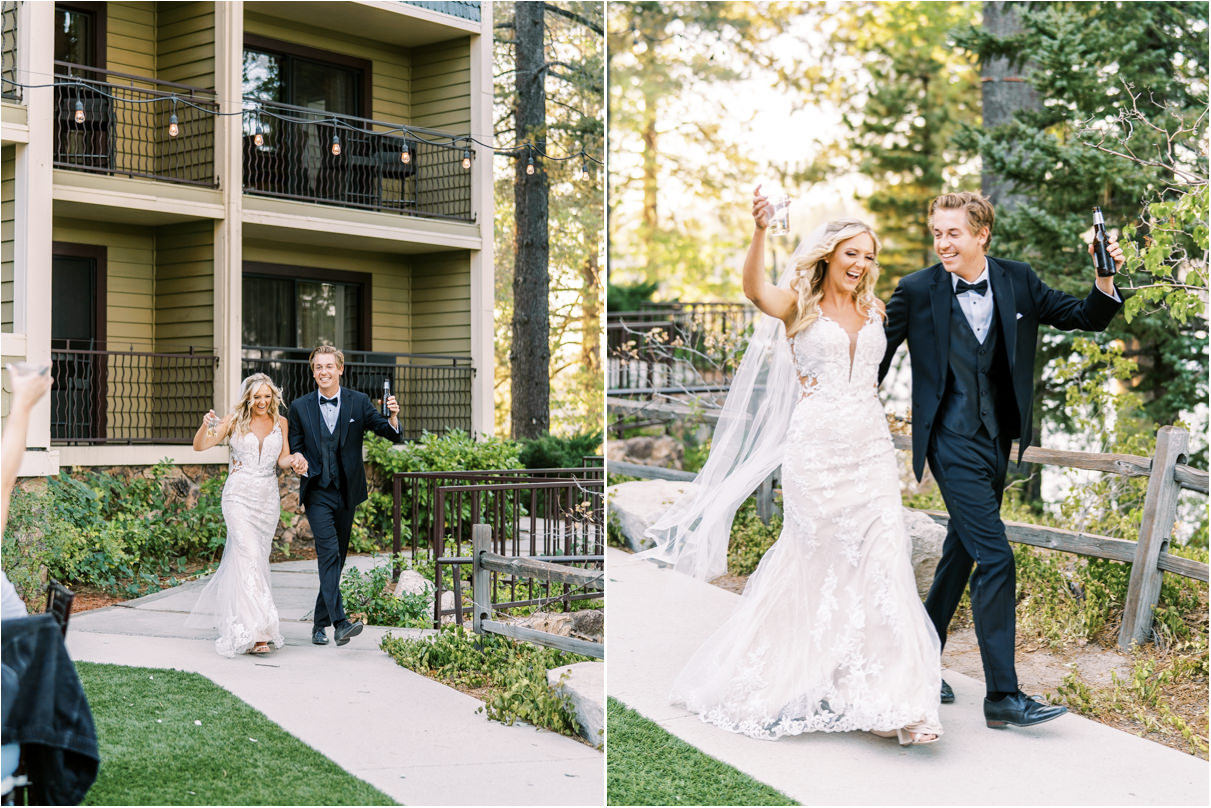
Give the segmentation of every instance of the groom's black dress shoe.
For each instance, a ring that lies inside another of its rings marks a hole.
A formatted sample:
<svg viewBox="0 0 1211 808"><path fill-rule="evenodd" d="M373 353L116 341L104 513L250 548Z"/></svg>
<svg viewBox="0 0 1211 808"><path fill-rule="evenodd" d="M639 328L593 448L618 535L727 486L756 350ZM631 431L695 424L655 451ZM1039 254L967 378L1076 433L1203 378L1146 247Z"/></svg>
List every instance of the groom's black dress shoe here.
<svg viewBox="0 0 1211 808"><path fill-rule="evenodd" d="M318 645L327 645L329 641L325 632L325 627L319 626L313 626L312 643Z"/></svg>
<svg viewBox="0 0 1211 808"><path fill-rule="evenodd" d="M1049 721L1067 712L1067 708L1059 705L1045 704L1035 700L1018 691L997 701L984 700L984 712L987 726L991 728L1001 728L1008 725L1023 727L1031 726Z"/></svg>
<svg viewBox="0 0 1211 808"><path fill-rule="evenodd" d="M942 679L940 693L940 702L944 704L954 703L955 699L955 695L950 685Z"/></svg>
<svg viewBox="0 0 1211 808"><path fill-rule="evenodd" d="M362 632L363 626L362 621L350 621L346 620L336 626L334 632L334 636L337 646L342 646L348 643L351 638L358 635Z"/></svg>

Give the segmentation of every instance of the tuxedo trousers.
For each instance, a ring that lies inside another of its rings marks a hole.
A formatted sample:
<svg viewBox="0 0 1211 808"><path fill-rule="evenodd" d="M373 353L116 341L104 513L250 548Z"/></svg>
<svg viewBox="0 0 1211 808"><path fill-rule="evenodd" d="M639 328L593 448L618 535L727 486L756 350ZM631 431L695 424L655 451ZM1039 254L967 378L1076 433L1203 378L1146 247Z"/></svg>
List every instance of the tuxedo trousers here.
<svg viewBox="0 0 1211 808"><path fill-rule="evenodd" d="M313 616L313 625L320 628L338 624L346 618L340 591L340 580L347 555L354 516L354 508L347 506L342 493L336 485L312 488L308 492L304 505L314 538L320 585Z"/></svg>
<svg viewBox="0 0 1211 808"><path fill-rule="evenodd" d="M986 687L989 692L1012 692L1019 689L1014 662L1015 640L1016 575L1014 558L1000 513L1010 446L1008 437L992 438L982 425L974 436L962 435L939 426L931 437L927 458L950 517L942 554L925 605L943 647L947 637L947 628L968 583L974 624L984 670Z"/></svg>

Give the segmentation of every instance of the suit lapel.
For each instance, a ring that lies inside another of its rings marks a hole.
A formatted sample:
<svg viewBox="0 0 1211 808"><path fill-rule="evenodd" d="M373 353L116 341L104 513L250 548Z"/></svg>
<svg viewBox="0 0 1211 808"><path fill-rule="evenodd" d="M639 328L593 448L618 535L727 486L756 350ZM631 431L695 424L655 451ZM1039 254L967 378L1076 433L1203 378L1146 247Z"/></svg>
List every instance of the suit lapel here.
<svg viewBox="0 0 1211 808"><path fill-rule="evenodd" d="M316 427L316 441L317 449L322 441L323 436L327 434L327 428L323 416L323 408L319 402L320 395L317 391L309 397L310 405L314 411L314 420Z"/></svg>
<svg viewBox="0 0 1211 808"><path fill-rule="evenodd" d="M1001 329L1002 338L1006 350L1011 378L1015 365L1016 339L1016 301L1012 280L1005 268L992 258L988 258L989 277L994 297L994 305Z"/></svg>
<svg viewBox="0 0 1211 808"><path fill-rule="evenodd" d="M933 322L933 327L938 366L944 370L949 363L949 337L951 314L950 307L953 290L949 274L939 264L934 273L930 297Z"/></svg>
<svg viewBox="0 0 1211 808"><path fill-rule="evenodd" d="M340 400L340 410L336 426L336 430L338 443L338 450L345 445L349 422L352 409L349 391L342 389Z"/></svg>

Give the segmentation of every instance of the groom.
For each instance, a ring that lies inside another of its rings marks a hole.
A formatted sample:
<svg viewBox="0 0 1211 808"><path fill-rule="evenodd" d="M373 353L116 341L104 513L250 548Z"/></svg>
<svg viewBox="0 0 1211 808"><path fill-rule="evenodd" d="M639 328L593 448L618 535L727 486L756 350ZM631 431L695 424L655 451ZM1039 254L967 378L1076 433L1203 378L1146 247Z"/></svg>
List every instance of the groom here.
<svg viewBox="0 0 1211 808"><path fill-rule="evenodd" d="M928 219L940 263L903 277L886 307L887 349L878 374L881 382L900 343L907 339L912 368L913 468L919 482L927 458L950 516L942 554L925 605L943 646L949 624L970 577L971 606L985 677L984 715L988 727L1031 726L1059 717L1067 708L1040 703L1020 692L1015 669L1015 565L1000 512L1011 441L1019 437L1018 462L1031 441L1034 357L1040 323L1064 330L1103 331L1122 304L1111 278L1099 278L1084 300L1048 288L1026 263L986 256L994 223L993 205L980 194L966 192L941 195L932 201ZM1125 261L1117 243L1109 251L1118 267ZM941 701L954 702L953 690L943 681Z"/></svg>
<svg viewBox="0 0 1211 808"><path fill-rule="evenodd" d="M368 497L362 453L364 431L370 430L394 442L400 442L398 405L393 395L386 398L390 419L382 417L365 394L339 386L343 370L343 352L331 346L321 345L312 352L309 363L319 390L291 401L288 417L290 447L295 471L302 475L299 499L304 506L315 539L320 585L313 616L312 643L327 645L326 627L333 624L335 642L340 647L362 631L363 623L346 619L339 584L347 554L355 508Z"/></svg>

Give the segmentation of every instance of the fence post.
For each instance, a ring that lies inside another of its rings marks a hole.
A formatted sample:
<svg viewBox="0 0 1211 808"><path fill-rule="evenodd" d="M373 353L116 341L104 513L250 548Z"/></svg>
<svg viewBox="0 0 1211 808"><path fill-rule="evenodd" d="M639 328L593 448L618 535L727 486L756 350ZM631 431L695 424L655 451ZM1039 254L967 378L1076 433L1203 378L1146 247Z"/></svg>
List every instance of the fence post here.
<svg viewBox="0 0 1211 808"><path fill-rule="evenodd" d="M491 617L492 608L491 597L490 572L481 565L481 553L492 551L492 533L491 526L484 524L473 524L472 529L472 550L473 554L472 571L472 596L473 600L472 619L472 629L477 634L482 633L482 622Z"/></svg>
<svg viewBox="0 0 1211 808"><path fill-rule="evenodd" d="M1158 432L1140 531L1131 571L1118 643L1123 650L1128 650L1133 643L1142 645L1151 635L1154 609L1160 593L1163 573L1158 568L1159 554L1167 548L1175 520L1180 485L1175 478L1175 466L1185 460L1189 436L1186 430L1171 426L1162 426Z"/></svg>

